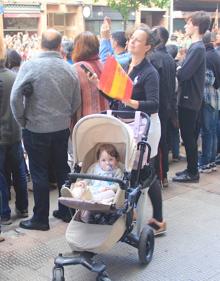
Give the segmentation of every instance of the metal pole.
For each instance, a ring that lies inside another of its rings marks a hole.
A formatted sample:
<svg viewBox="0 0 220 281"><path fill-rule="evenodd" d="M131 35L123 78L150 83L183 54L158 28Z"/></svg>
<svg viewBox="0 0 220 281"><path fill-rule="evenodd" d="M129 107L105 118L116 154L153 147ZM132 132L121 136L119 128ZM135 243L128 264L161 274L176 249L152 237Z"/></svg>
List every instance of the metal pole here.
<svg viewBox="0 0 220 281"><path fill-rule="evenodd" d="M170 4L169 15L169 28L170 26L169 31L170 35L174 34L173 33L173 16L174 2L173 0L170 0Z"/></svg>
<svg viewBox="0 0 220 281"><path fill-rule="evenodd" d="M3 1L0 1L0 59L3 59L5 55L4 46L4 39L3 24Z"/></svg>

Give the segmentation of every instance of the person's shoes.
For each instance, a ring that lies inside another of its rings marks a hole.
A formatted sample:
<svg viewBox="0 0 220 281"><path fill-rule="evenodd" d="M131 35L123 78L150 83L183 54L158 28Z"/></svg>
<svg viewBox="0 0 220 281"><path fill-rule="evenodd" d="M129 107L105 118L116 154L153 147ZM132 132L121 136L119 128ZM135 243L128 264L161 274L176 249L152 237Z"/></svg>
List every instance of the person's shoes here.
<svg viewBox="0 0 220 281"><path fill-rule="evenodd" d="M24 218L28 217L28 210L27 209L21 210L20 210L16 208L15 211L16 214L18 218Z"/></svg>
<svg viewBox="0 0 220 281"><path fill-rule="evenodd" d="M175 173L176 176L179 176L186 173L187 171L187 169L186 169L182 171L180 171Z"/></svg>
<svg viewBox="0 0 220 281"><path fill-rule="evenodd" d="M218 166L220 163L220 152L216 157L215 162Z"/></svg>
<svg viewBox="0 0 220 281"><path fill-rule="evenodd" d="M30 220L21 221L19 225L22 228L30 230L37 230L46 231L50 229L49 224L47 223L43 223L36 221L32 219L28 219Z"/></svg>
<svg viewBox="0 0 220 281"><path fill-rule="evenodd" d="M177 156L173 156L172 159L173 162L178 162L186 159L186 158L180 155L179 156L175 157Z"/></svg>
<svg viewBox="0 0 220 281"><path fill-rule="evenodd" d="M2 236L1 235L0 233L0 242L6 241L4 240L6 239Z"/></svg>
<svg viewBox="0 0 220 281"><path fill-rule="evenodd" d="M66 215L62 214L59 210L54 210L53 212L53 216L58 219L60 219L67 223L69 223L71 220L72 219L70 214L64 214Z"/></svg>
<svg viewBox="0 0 220 281"><path fill-rule="evenodd" d="M163 188L167 188L169 185L168 180L169 179L165 178L162 180L162 184Z"/></svg>
<svg viewBox="0 0 220 281"><path fill-rule="evenodd" d="M210 164L206 164L208 165L203 165L199 166L199 172L202 173L208 173L212 172L212 170L210 166Z"/></svg>
<svg viewBox="0 0 220 281"><path fill-rule="evenodd" d="M8 225L12 224L12 221L10 217L1 217L1 221L0 221L2 225Z"/></svg>
<svg viewBox="0 0 220 281"><path fill-rule="evenodd" d="M154 236L160 236L165 234L167 230L167 226L165 221L160 222L153 218L149 220L148 225L151 226L154 232Z"/></svg>
<svg viewBox="0 0 220 281"><path fill-rule="evenodd" d="M217 171L217 166L215 162L211 163L210 162L210 166L209 164L211 171Z"/></svg>
<svg viewBox="0 0 220 281"><path fill-rule="evenodd" d="M69 188L65 186L63 186L60 191L61 192L61 196L64 197L73 197L72 193L70 189L71 188Z"/></svg>
<svg viewBox="0 0 220 281"><path fill-rule="evenodd" d="M179 162L180 161L179 157L173 157L172 160L172 162Z"/></svg>
<svg viewBox="0 0 220 281"><path fill-rule="evenodd" d="M195 183L199 182L199 173L198 173L195 175L190 174L187 170L186 172L179 175L178 175L172 179L175 182L191 183Z"/></svg>

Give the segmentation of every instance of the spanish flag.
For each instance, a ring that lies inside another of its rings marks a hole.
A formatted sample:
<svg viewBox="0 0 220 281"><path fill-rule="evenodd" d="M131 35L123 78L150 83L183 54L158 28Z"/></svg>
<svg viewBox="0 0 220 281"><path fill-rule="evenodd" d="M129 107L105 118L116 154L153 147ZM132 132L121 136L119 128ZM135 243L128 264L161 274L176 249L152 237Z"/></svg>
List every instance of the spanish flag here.
<svg viewBox="0 0 220 281"><path fill-rule="evenodd" d="M106 61L100 78L99 85L99 89L105 93L108 96L114 99L121 100L127 100L131 98L133 88L133 84L131 79L130 78L113 56L109 56Z"/></svg>

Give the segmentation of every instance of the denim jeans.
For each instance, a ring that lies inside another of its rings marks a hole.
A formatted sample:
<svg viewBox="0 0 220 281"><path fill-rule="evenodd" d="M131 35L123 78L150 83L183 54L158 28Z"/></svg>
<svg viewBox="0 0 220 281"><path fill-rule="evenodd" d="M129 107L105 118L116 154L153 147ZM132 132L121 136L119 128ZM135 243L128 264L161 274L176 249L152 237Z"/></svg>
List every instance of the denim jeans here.
<svg viewBox="0 0 220 281"><path fill-rule="evenodd" d="M62 186L67 178L67 174L71 171L67 163L68 157L67 153L69 133L69 129L64 130L55 132L47 133L35 133L25 129L23 132L23 140L25 148L28 154L29 160L29 166L33 184L33 188L34 202L35 205L33 210L34 214L32 219L42 223L48 223L49 211L49 166L52 160L53 163L60 196L60 190ZM64 215L69 212L68 208L60 204L59 205L59 211Z"/></svg>
<svg viewBox="0 0 220 281"><path fill-rule="evenodd" d="M217 133L218 145L217 152L220 153L220 109L218 112L218 118Z"/></svg>
<svg viewBox="0 0 220 281"><path fill-rule="evenodd" d="M207 165L207 164L215 162L215 160L217 152L217 134L218 114L218 110L214 109L214 108L207 104L203 104L202 109L201 135L202 139L202 152L201 157L199 163L201 165Z"/></svg>
<svg viewBox="0 0 220 281"><path fill-rule="evenodd" d="M10 218L11 211L9 207L9 187L5 172L6 162L10 165L10 169L12 174L14 189L15 187L16 198L15 205L18 210L24 210L28 208L28 200L27 187L25 167L23 151L22 147L21 142L17 142L11 145L0 145L0 189L2 196L2 205L1 216L5 218Z"/></svg>

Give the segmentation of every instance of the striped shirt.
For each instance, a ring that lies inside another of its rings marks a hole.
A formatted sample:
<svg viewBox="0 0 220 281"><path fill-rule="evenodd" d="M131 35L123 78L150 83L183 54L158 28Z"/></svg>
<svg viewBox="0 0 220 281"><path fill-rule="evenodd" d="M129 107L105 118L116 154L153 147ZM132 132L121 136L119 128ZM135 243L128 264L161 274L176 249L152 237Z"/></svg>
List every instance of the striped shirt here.
<svg viewBox="0 0 220 281"><path fill-rule="evenodd" d="M208 69L206 71L205 79L205 83L204 94L203 99L205 103L211 105L214 109L219 110L220 108L220 89L218 89L216 90L213 85L214 85L215 79L213 71L212 71Z"/></svg>

